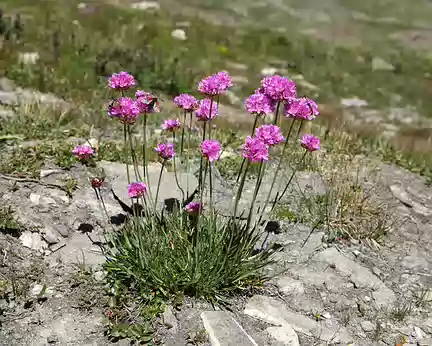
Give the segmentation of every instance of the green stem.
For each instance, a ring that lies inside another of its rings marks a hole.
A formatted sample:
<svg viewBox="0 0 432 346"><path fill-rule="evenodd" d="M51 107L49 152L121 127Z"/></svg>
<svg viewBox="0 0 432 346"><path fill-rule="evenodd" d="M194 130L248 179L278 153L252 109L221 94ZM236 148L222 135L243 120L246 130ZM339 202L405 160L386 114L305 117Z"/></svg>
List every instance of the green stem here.
<svg viewBox="0 0 432 346"><path fill-rule="evenodd" d="M128 149L127 140L127 126L128 125L124 124L124 151L126 166L127 180L129 185L131 183L130 176L129 168L128 163Z"/></svg>
<svg viewBox="0 0 432 346"><path fill-rule="evenodd" d="M212 164L213 163L209 162L209 177L210 201L210 216L212 219L213 215L213 183L212 168Z"/></svg>
<svg viewBox="0 0 432 346"><path fill-rule="evenodd" d="M239 186L236 196L233 215L234 220L234 224L237 224L236 221L238 206L238 205L240 198L245 182L247 173L249 169L250 165L250 161L248 161Z"/></svg>
<svg viewBox="0 0 432 346"><path fill-rule="evenodd" d="M148 114L144 113L143 118L143 148L142 146L143 154L143 178L145 179L147 175L147 171L146 173L147 167L147 162L146 158L147 144L146 131L147 115Z"/></svg>
<svg viewBox="0 0 432 346"><path fill-rule="evenodd" d="M202 178L203 160L203 156L201 155L200 165L199 180L199 190L201 189L203 184L202 182ZM203 134L202 141L206 140L205 139L206 133L206 123L204 120L203 125Z"/></svg>
<svg viewBox="0 0 432 346"><path fill-rule="evenodd" d="M184 137L186 122L186 118L187 114L186 110L184 110L184 114L182 127L181 142L180 156L183 157L184 141Z"/></svg>
<svg viewBox="0 0 432 346"><path fill-rule="evenodd" d="M188 140L187 153L186 160L187 172L189 172L190 168L190 147L191 135L192 117L193 117L192 112L190 112L190 116L188 134ZM187 181L187 197L189 197L189 178Z"/></svg>
<svg viewBox="0 0 432 346"><path fill-rule="evenodd" d="M211 115L212 117L213 101L213 96L211 96L210 99L210 105L209 114L209 118L208 122L209 122L208 136L209 140L211 137L212 127L211 122L212 124L212 119Z"/></svg>
<svg viewBox="0 0 432 346"><path fill-rule="evenodd" d="M134 149L133 139L131 131L130 125L127 125L127 127L129 142L131 152L131 156L134 169L135 176L135 180L137 181L141 181L141 177L138 168L138 161L136 156L135 147Z"/></svg>
<svg viewBox="0 0 432 346"><path fill-rule="evenodd" d="M249 229L250 224L252 217L255 202L261 185L265 169L265 166L263 161L261 161L259 165L259 170L257 178L257 182L255 187L251 204L250 209L247 220L247 224L246 229Z"/></svg>
<svg viewBox="0 0 432 346"><path fill-rule="evenodd" d="M159 193L161 181L164 168L166 161L165 159L162 164L158 180L157 188L156 192L155 203L154 209L155 207L155 212L156 214L156 209Z"/></svg>
<svg viewBox="0 0 432 346"><path fill-rule="evenodd" d="M176 163L176 159L174 155L173 160L173 169L174 171L176 184L178 188L181 192L182 196L182 205L185 199L185 195L184 191L180 185L178 178L177 171ZM175 132L173 132L173 142L175 142Z"/></svg>
<svg viewBox="0 0 432 346"><path fill-rule="evenodd" d="M277 125L279 117L279 111L281 102L279 100L276 107L275 114L274 125Z"/></svg>
<svg viewBox="0 0 432 346"><path fill-rule="evenodd" d="M236 184L239 180L246 160L246 159L247 158L243 158L242 163L239 170L236 180ZM253 137L258 121L259 116L258 113L255 117L255 118L251 133L251 137Z"/></svg>

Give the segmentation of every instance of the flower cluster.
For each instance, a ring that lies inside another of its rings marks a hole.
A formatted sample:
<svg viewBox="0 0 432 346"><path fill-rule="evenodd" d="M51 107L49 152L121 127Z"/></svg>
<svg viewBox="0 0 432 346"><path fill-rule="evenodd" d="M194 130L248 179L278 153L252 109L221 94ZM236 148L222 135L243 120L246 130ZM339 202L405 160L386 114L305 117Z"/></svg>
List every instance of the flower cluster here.
<svg viewBox="0 0 432 346"><path fill-rule="evenodd" d="M168 119L164 121L164 122L161 126L162 129L167 131L174 132L180 128L181 126L181 124L179 120L177 119Z"/></svg>
<svg viewBox="0 0 432 346"><path fill-rule="evenodd" d="M305 134L300 140L300 145L308 151L311 152L318 150L320 150L320 139L310 134Z"/></svg>
<svg viewBox="0 0 432 346"><path fill-rule="evenodd" d="M215 118L218 113L218 104L210 99L204 99L199 102L199 107L195 112L196 116L199 121L207 121L212 119Z"/></svg>
<svg viewBox="0 0 432 346"><path fill-rule="evenodd" d="M174 144L170 143L160 143L155 149L155 150L160 157L165 160L168 160L174 157L175 155Z"/></svg>
<svg viewBox="0 0 432 346"><path fill-rule="evenodd" d="M139 108L141 113L155 113L160 112L159 102L158 101L156 97L151 93L145 91L139 90L137 90L135 94L137 104Z"/></svg>
<svg viewBox="0 0 432 346"><path fill-rule="evenodd" d="M94 150L88 145L76 145L72 151L72 152L79 160L84 161L89 160L94 154Z"/></svg>
<svg viewBox="0 0 432 346"><path fill-rule="evenodd" d="M221 146L219 142L215 140L204 140L200 146L201 151L202 155L208 159L211 162L218 160L222 152L222 150Z"/></svg>
<svg viewBox="0 0 432 346"><path fill-rule="evenodd" d="M120 119L121 122L125 124L134 124L141 112L139 107L136 101L129 97L121 97L116 101L109 107L108 112L109 116Z"/></svg>
<svg viewBox="0 0 432 346"><path fill-rule="evenodd" d="M256 137L262 141L265 144L269 146L274 146L283 142L284 138L281 134L281 130L278 126L272 125L263 125L256 129L256 134L255 132Z"/></svg>
<svg viewBox="0 0 432 346"><path fill-rule="evenodd" d="M202 205L198 202L191 202L185 206L185 210L190 214L196 215L197 214L202 210Z"/></svg>
<svg viewBox="0 0 432 346"><path fill-rule="evenodd" d="M189 94L183 93L185 94L180 94L179 96L175 97L173 101L177 107L178 107L185 110L185 111L190 112L194 111L199 108L199 103L197 99L191 95Z"/></svg>
<svg viewBox="0 0 432 346"><path fill-rule="evenodd" d="M268 96L264 94L258 89L255 93L248 97L245 101L245 106L247 111L252 114L259 115L266 115L274 112L276 107L276 102Z"/></svg>
<svg viewBox="0 0 432 346"><path fill-rule="evenodd" d="M205 78L199 82L198 87L198 91L206 95L211 96L219 95L223 93L230 88L233 84L232 79L228 73L224 72L219 72L217 73Z"/></svg>
<svg viewBox="0 0 432 346"><path fill-rule="evenodd" d="M291 80L286 77L284 77L277 75L266 77L261 81L261 91L266 95L275 101L281 102L288 101L293 98L297 96L295 83Z"/></svg>
<svg viewBox="0 0 432 346"><path fill-rule="evenodd" d="M136 85L136 82L134 77L128 73L123 71L118 73L114 73L109 79L109 87L113 89L122 90L126 90Z"/></svg>
<svg viewBox="0 0 432 346"><path fill-rule="evenodd" d="M269 148L260 138L248 136L245 141L245 143L243 146L243 157L254 163L258 162L267 161L269 158Z"/></svg>
<svg viewBox="0 0 432 346"><path fill-rule="evenodd" d="M135 182L128 185L128 196L132 198L138 198L145 195L146 194L148 189L147 184L146 184L142 182Z"/></svg>
<svg viewBox="0 0 432 346"><path fill-rule="evenodd" d="M315 101L308 98L298 98L296 99L292 99L287 103L285 104L284 111L286 117L302 120L314 120L319 113L318 107Z"/></svg>

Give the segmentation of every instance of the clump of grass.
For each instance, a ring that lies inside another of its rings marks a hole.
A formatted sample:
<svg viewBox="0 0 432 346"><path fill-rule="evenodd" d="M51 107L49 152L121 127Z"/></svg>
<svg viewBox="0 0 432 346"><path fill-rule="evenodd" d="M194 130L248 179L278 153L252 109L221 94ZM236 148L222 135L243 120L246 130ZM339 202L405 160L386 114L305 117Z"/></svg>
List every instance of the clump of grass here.
<svg viewBox="0 0 432 346"><path fill-rule="evenodd" d="M1 207L0 210L0 230L11 230L18 229L19 225L15 218L14 213L15 213L13 209L9 206L10 207Z"/></svg>
<svg viewBox="0 0 432 346"><path fill-rule="evenodd" d="M413 305L411 302L407 301L399 301L390 309L389 314L390 316L394 321L401 322L404 320L412 313L413 309Z"/></svg>
<svg viewBox="0 0 432 346"><path fill-rule="evenodd" d="M413 291L414 304L416 307L420 307L424 308L432 304L432 289L426 286L422 286L418 289Z"/></svg>

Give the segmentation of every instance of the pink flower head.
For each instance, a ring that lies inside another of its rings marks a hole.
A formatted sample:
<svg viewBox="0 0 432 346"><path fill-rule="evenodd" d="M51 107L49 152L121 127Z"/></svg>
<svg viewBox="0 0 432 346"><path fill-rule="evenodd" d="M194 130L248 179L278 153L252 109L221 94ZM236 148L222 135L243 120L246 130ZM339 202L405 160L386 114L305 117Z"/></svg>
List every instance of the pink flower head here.
<svg viewBox="0 0 432 346"><path fill-rule="evenodd" d="M206 121L215 118L218 112L218 105L216 102L209 100L211 99L204 99L199 101L199 107L195 112L196 116L199 121ZM212 106L210 106L210 105L212 101ZM210 109L211 108L211 115L210 113Z"/></svg>
<svg viewBox="0 0 432 346"><path fill-rule="evenodd" d="M175 155L174 144L170 143L160 143L155 149L159 156L165 160L168 160L174 157Z"/></svg>
<svg viewBox="0 0 432 346"><path fill-rule="evenodd" d="M115 101L113 105L109 106L108 110L108 114L112 117L119 118L122 123L129 124L134 124L136 121L140 113L140 110L136 102L132 98L128 97L122 97Z"/></svg>
<svg viewBox="0 0 432 346"><path fill-rule="evenodd" d="M109 79L109 87L113 89L121 90L125 90L130 88L136 85L136 82L133 76L126 72L121 72L112 74L112 75Z"/></svg>
<svg viewBox="0 0 432 346"><path fill-rule="evenodd" d="M185 210L190 214L198 214L202 209L202 207L200 203L198 202L191 202L185 206Z"/></svg>
<svg viewBox="0 0 432 346"><path fill-rule="evenodd" d="M307 98L293 98L285 105L284 112L286 117L290 117L295 119L304 120L313 120L319 113L318 107L315 101L311 99Z"/></svg>
<svg viewBox="0 0 432 346"><path fill-rule="evenodd" d="M196 98L189 94L184 93L174 98L174 103L175 103L177 107L181 108L188 112L191 112L199 108L199 102Z"/></svg>
<svg viewBox="0 0 432 346"><path fill-rule="evenodd" d="M320 150L320 139L310 134L304 134L300 141L301 146L307 150L311 152L318 150Z"/></svg>
<svg viewBox="0 0 432 346"><path fill-rule="evenodd" d="M151 93L141 90L137 90L135 94L137 104L139 108L141 113L155 113L160 112L160 106L157 97Z"/></svg>
<svg viewBox="0 0 432 346"><path fill-rule="evenodd" d="M218 141L214 140L204 140L200 146L201 152L203 155L205 157L211 162L218 160L222 152L221 144Z"/></svg>
<svg viewBox="0 0 432 346"><path fill-rule="evenodd" d="M145 195L146 194L148 189L147 184L146 184L142 182L135 182L128 185L128 196L132 198L138 198Z"/></svg>
<svg viewBox="0 0 432 346"><path fill-rule="evenodd" d="M292 98L296 97L296 87L294 82L286 77L284 77L277 75L269 76L264 78L261 82L262 92L272 99L279 102L286 101Z"/></svg>
<svg viewBox="0 0 432 346"><path fill-rule="evenodd" d="M269 158L269 147L262 141L259 138L247 136L245 142L243 146L243 156L247 159L252 162L258 162L267 161Z"/></svg>
<svg viewBox="0 0 432 346"><path fill-rule="evenodd" d="M72 151L72 153L80 160L84 160L82 161L89 160L94 154L94 150L88 145L76 145Z"/></svg>
<svg viewBox="0 0 432 346"><path fill-rule="evenodd" d="M269 146L273 146L278 144L284 141L284 137L281 134L281 130L278 126L272 125L263 125L256 129L256 137L260 140L265 144Z"/></svg>
<svg viewBox="0 0 432 346"><path fill-rule="evenodd" d="M276 102L265 94L261 93L259 89L245 100L245 106L247 111L252 114L259 115L264 115L269 114L274 112L276 107Z"/></svg>
<svg viewBox="0 0 432 346"><path fill-rule="evenodd" d="M181 124L179 120L177 119L168 119L164 121L164 122L161 126L162 129L168 131L173 132L180 128Z"/></svg>
<svg viewBox="0 0 432 346"><path fill-rule="evenodd" d="M204 94L211 96L219 95L226 91L229 87L233 86L232 79L228 73L224 72L219 72L201 80L198 85L198 91Z"/></svg>

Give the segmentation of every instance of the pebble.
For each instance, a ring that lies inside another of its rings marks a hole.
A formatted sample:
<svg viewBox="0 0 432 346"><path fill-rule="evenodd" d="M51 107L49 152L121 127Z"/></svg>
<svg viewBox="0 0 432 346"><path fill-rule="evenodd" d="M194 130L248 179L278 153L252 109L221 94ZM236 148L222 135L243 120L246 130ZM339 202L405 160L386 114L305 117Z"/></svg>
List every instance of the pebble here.
<svg viewBox="0 0 432 346"><path fill-rule="evenodd" d="M375 326L372 322L368 321L362 321L360 325L361 325L362 329L366 332L371 332L375 330Z"/></svg>

